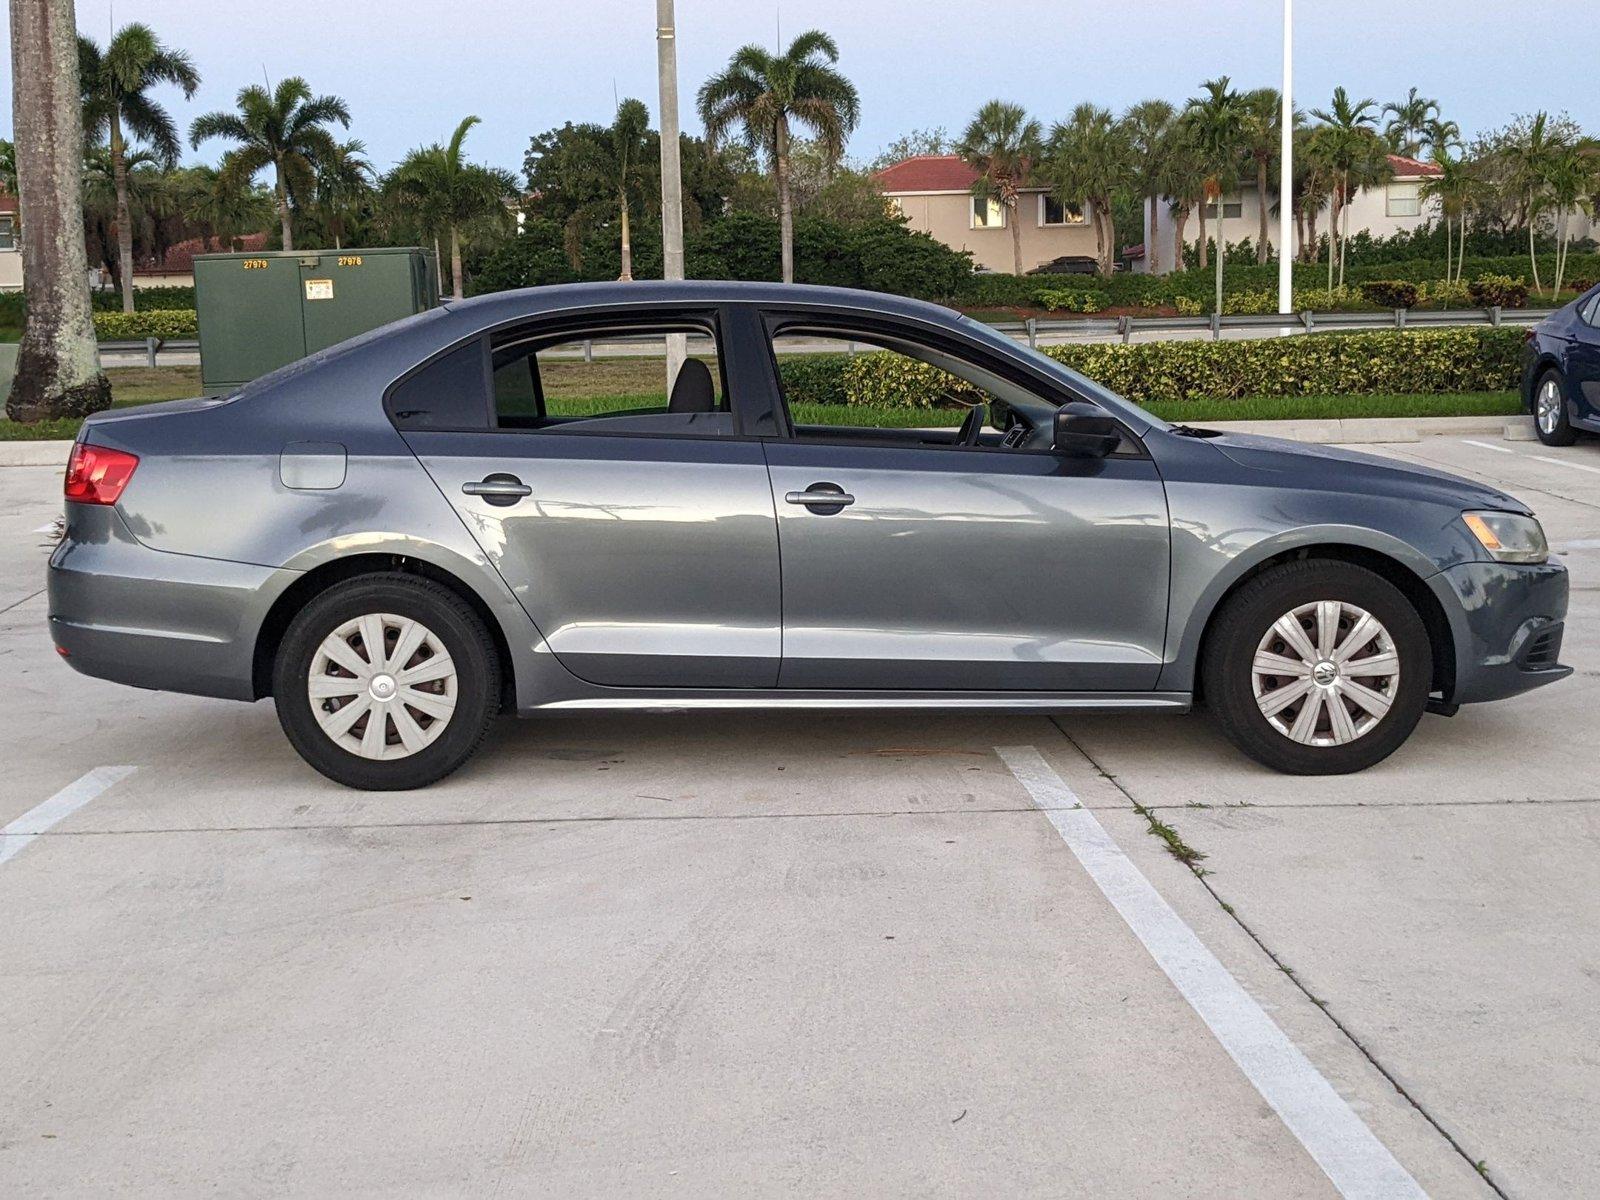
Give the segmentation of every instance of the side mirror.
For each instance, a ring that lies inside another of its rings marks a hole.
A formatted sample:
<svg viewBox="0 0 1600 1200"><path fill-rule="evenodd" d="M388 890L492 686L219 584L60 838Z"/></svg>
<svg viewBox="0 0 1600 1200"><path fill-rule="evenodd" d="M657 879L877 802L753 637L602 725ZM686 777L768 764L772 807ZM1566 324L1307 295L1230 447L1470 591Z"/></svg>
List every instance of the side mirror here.
<svg viewBox="0 0 1600 1200"><path fill-rule="evenodd" d="M1122 441L1121 427L1116 420L1094 404L1082 401L1074 401L1062 405L1055 414L1053 428L1053 446L1057 452L1075 457L1103 458L1114 452Z"/></svg>

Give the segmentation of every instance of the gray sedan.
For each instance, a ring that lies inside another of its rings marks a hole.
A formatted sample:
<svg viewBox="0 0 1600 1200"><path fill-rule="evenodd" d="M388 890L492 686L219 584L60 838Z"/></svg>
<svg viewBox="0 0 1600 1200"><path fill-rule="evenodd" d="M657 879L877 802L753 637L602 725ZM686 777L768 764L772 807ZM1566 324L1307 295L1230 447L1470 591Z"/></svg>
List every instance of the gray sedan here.
<svg viewBox="0 0 1600 1200"><path fill-rule="evenodd" d="M1395 751L1427 712L1506 697L1570 674L1558 659L1569 586L1530 510L1508 495L1469 481L1345 452L1167 424L1055 362L944 308L885 296L819 288L698 282L552 287L452 303L319 353L226 396L101 413L84 423L66 477L67 534L49 564L49 630L64 661L84 673L137 686L249 701L273 696L286 736L312 767L351 787L422 787L463 764L500 715L612 710L909 708L1037 712L1206 708L1244 752L1282 772L1333 773L1364 769ZM867 389L903 379L971 406L959 432L817 423L839 415L797 401L824 366ZM813 352L828 341L873 354L827 360ZM690 350L668 389L663 359Z"/></svg>

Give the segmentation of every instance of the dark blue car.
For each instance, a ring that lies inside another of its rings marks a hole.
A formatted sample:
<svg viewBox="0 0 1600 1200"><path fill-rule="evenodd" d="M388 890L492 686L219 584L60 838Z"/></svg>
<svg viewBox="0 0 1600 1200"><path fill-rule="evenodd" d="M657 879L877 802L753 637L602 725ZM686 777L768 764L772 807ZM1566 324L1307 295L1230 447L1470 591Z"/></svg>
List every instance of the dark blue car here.
<svg viewBox="0 0 1600 1200"><path fill-rule="evenodd" d="M1534 415L1538 437L1549 446L1570 446L1576 441L1579 431L1600 433L1600 286L1595 287L1530 329L1525 342L1522 393L1525 408Z"/></svg>

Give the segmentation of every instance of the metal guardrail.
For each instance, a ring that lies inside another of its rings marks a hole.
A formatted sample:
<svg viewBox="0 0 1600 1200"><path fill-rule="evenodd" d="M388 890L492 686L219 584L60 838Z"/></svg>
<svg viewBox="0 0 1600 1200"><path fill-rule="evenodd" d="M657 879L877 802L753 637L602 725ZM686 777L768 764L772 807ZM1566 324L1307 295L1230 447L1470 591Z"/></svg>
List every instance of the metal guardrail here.
<svg viewBox="0 0 1600 1200"><path fill-rule="evenodd" d="M1495 328L1507 322L1522 325L1535 323L1559 311L1554 309L1503 309L1498 306L1479 309L1443 310L1416 310L1398 309L1375 312L1351 312L1276 314L1238 314L1161 317L1116 317L994 323L991 328L1037 347L1040 336L1072 334L1094 337L1116 337L1127 345L1135 332L1208 332L1215 341L1227 330L1289 329L1294 332L1376 330L1487 325ZM201 343L196 339L154 339L103 341L97 345L100 353L144 353L147 366L154 368L162 351L195 352ZM607 344L651 341L648 337L605 338ZM587 362L593 358L595 342L584 342L582 356Z"/></svg>
<svg viewBox="0 0 1600 1200"><path fill-rule="evenodd" d="M1040 335L1073 333L1094 336L1116 336L1126 345L1135 332L1209 332L1213 340L1219 340L1224 330L1289 329L1297 332L1366 330L1489 325L1496 328L1507 321L1528 325L1552 315L1556 309L1525 309L1505 310L1497 306L1479 309L1445 310L1415 310L1399 309L1371 312L1238 314L1162 317L1117 316L1112 318L1042 321L1032 318L1019 322L997 323L990 327L1036 346Z"/></svg>

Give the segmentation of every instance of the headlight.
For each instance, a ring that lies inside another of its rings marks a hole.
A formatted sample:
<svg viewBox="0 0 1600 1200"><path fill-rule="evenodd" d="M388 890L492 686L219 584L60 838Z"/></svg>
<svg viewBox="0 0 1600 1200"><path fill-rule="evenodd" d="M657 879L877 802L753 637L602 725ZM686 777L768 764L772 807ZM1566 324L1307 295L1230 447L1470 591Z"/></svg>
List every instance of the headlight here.
<svg viewBox="0 0 1600 1200"><path fill-rule="evenodd" d="M1546 562L1548 555L1548 546L1540 524L1535 518L1507 512L1482 511L1463 513L1463 521L1490 556L1497 561L1509 563L1536 564Z"/></svg>

